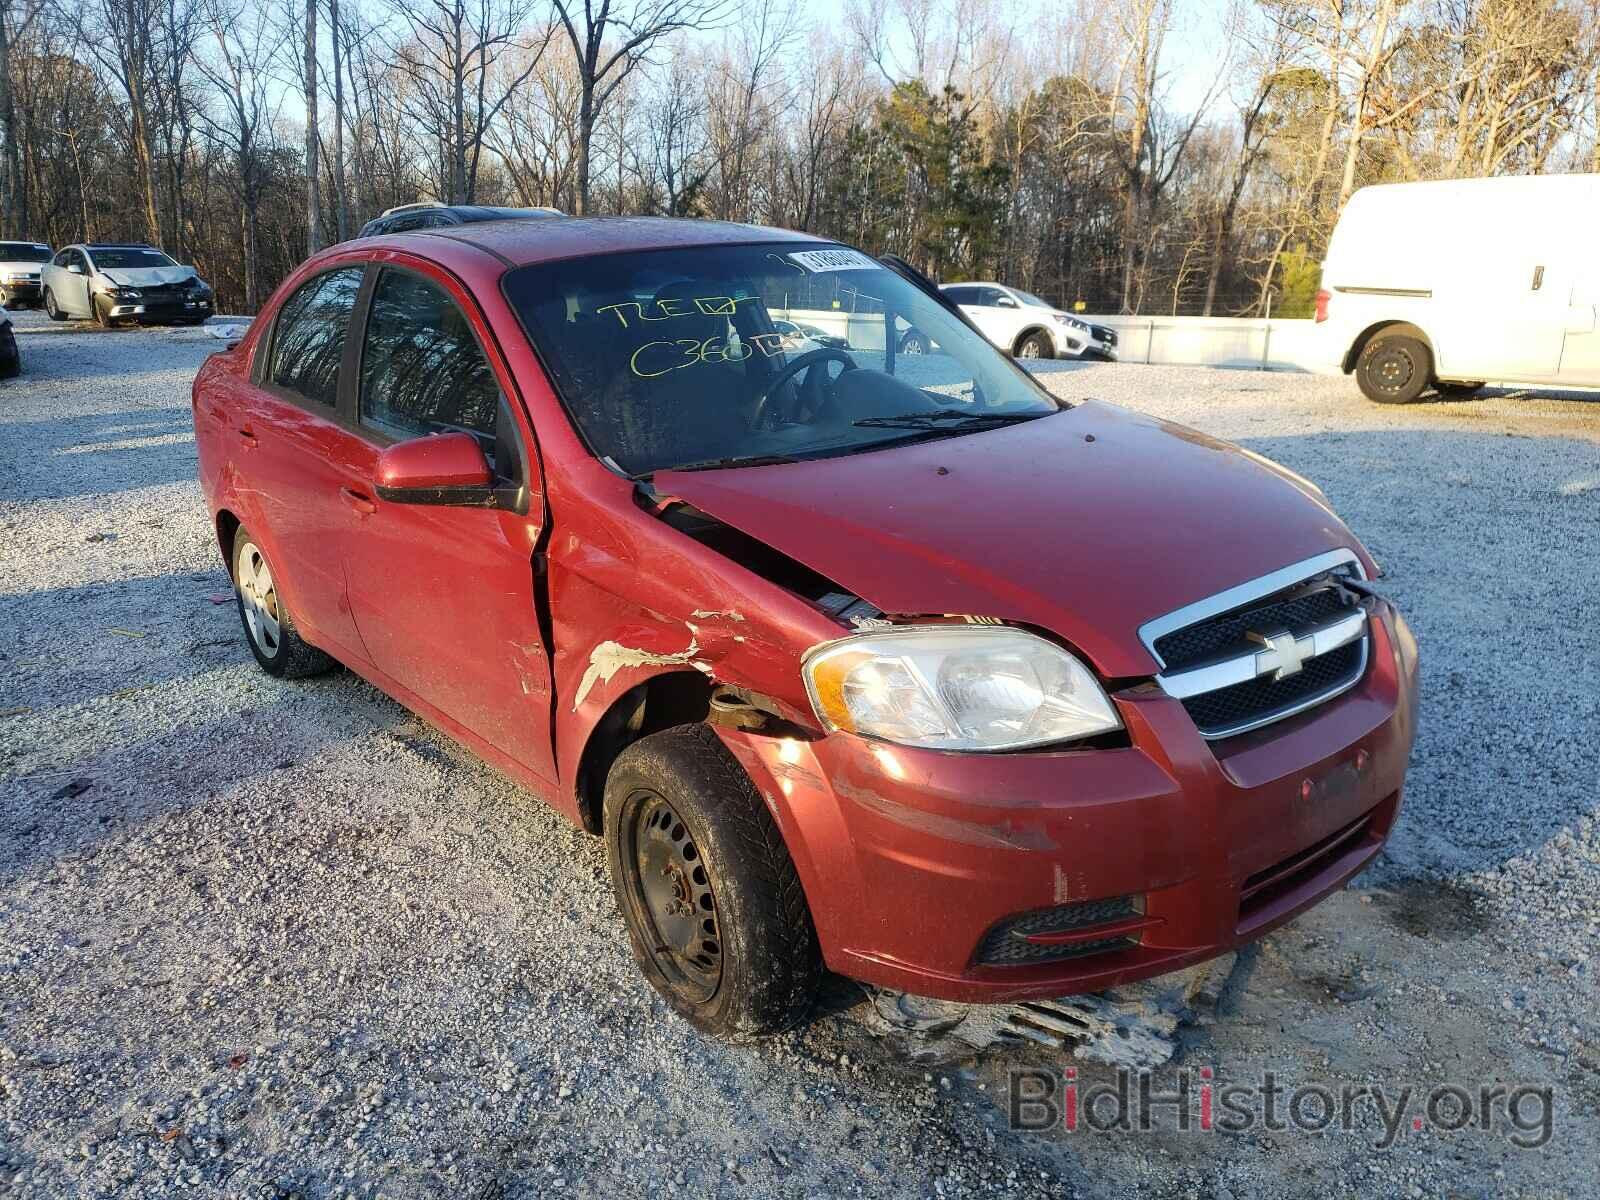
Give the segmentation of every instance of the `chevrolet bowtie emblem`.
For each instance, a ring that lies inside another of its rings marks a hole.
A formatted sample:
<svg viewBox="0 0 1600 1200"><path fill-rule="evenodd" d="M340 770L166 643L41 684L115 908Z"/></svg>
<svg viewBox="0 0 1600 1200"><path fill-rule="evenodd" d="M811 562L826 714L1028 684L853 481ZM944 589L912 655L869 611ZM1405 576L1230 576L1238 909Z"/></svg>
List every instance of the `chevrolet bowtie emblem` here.
<svg viewBox="0 0 1600 1200"><path fill-rule="evenodd" d="M1249 639L1265 647L1256 654L1255 667L1257 677L1271 674L1274 680L1281 680L1292 676L1303 670L1304 657L1297 636L1286 630L1275 630L1265 633L1252 630L1246 634Z"/></svg>

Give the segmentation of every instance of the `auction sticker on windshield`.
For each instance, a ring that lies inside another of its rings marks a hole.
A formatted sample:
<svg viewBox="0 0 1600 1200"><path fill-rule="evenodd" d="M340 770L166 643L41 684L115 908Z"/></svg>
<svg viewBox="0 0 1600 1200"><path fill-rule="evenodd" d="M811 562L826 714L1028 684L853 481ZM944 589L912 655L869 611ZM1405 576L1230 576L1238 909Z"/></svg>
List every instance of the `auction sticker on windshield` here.
<svg viewBox="0 0 1600 1200"><path fill-rule="evenodd" d="M846 270L868 269L877 270L883 269L881 264L861 252L850 249L841 248L793 252L787 257L812 273Z"/></svg>

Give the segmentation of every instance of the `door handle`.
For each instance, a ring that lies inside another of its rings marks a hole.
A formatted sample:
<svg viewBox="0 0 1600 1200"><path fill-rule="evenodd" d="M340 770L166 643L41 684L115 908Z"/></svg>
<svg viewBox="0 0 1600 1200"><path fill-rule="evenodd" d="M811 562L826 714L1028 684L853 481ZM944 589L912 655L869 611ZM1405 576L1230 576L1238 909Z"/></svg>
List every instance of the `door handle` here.
<svg viewBox="0 0 1600 1200"><path fill-rule="evenodd" d="M369 515L375 513L377 509L376 503L369 497L348 487L341 487L340 492L343 499L358 512L364 515Z"/></svg>
<svg viewBox="0 0 1600 1200"><path fill-rule="evenodd" d="M252 448L258 445L258 440L250 427L246 425L237 430L239 436L245 445Z"/></svg>
<svg viewBox="0 0 1600 1200"><path fill-rule="evenodd" d="M1534 270L1532 280L1531 290L1536 291L1541 289L1543 281L1545 269L1543 265L1537 265Z"/></svg>

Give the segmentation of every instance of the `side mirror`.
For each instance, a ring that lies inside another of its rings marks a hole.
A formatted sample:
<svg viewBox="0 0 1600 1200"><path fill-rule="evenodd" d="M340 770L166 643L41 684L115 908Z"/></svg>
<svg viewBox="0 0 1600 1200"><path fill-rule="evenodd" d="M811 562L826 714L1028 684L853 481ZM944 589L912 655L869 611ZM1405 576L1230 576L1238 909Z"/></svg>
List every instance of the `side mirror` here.
<svg viewBox="0 0 1600 1200"><path fill-rule="evenodd" d="M67 269L70 273L78 275L84 274L84 269L82 265L76 262L72 262L67 265Z"/></svg>
<svg viewBox="0 0 1600 1200"><path fill-rule="evenodd" d="M499 502L490 467L477 440L468 433L455 432L417 438L390 446L379 454L375 474L375 489L380 498L395 503L494 508Z"/></svg>
<svg viewBox="0 0 1600 1200"><path fill-rule="evenodd" d="M995 306L1005 308L1019 308L1018 302L1010 297L1002 295L995 302Z"/></svg>

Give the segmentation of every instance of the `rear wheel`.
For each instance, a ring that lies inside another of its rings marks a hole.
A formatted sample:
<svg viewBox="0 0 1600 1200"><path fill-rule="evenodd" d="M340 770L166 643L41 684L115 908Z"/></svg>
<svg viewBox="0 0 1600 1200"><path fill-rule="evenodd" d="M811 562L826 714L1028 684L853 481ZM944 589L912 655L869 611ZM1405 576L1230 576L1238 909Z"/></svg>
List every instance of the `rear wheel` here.
<svg viewBox="0 0 1600 1200"><path fill-rule="evenodd" d="M65 312L60 309L51 290L47 288L43 294L44 307L49 319L56 321L63 321L67 318Z"/></svg>
<svg viewBox="0 0 1600 1200"><path fill-rule="evenodd" d="M238 608L252 653L263 670L276 677L295 678L323 672L336 665L333 659L301 638L293 620L278 591L272 570L264 554L246 529L241 527L235 533L233 570Z"/></svg>
<svg viewBox="0 0 1600 1200"><path fill-rule="evenodd" d="M1408 404L1418 399L1431 381L1432 369L1431 353L1425 343L1415 337L1404 334L1380 335L1372 339L1362 350L1355 371L1359 388L1368 399L1384 404Z"/></svg>
<svg viewBox="0 0 1600 1200"><path fill-rule="evenodd" d="M684 725L648 735L623 750L608 775L604 803L604 832L611 875L634 955L647 979L674 1010L706 1034L729 1040L744 1040L777 1032L798 1022L809 1010L820 982L821 960L815 931L793 862L767 807L746 773L707 725Z"/></svg>
<svg viewBox="0 0 1600 1200"><path fill-rule="evenodd" d="M1054 357L1054 350L1049 338L1043 331L1034 330L1021 339L1015 351L1016 357L1026 359L1048 359Z"/></svg>
<svg viewBox="0 0 1600 1200"><path fill-rule="evenodd" d="M898 346L898 353L902 355L925 355L931 350L927 338L918 329L910 329L902 338Z"/></svg>

